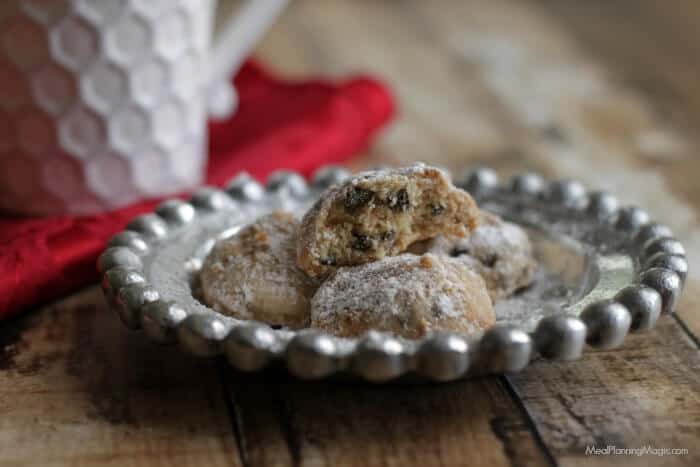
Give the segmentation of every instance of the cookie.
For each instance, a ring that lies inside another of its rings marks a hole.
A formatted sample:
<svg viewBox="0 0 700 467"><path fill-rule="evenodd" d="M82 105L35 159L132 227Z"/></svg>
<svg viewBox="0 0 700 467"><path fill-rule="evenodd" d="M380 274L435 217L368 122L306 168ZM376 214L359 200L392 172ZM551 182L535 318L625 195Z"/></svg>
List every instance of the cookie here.
<svg viewBox="0 0 700 467"><path fill-rule="evenodd" d="M319 200L303 218L297 257L298 265L312 277L325 277L338 267L362 264L401 253L413 242L443 234L462 238L477 224L479 211L471 197L464 191L454 187L442 171L421 164L402 169L384 170L361 173L338 185L333 186L321 195Z"/></svg>
<svg viewBox="0 0 700 467"><path fill-rule="evenodd" d="M531 284L534 278L536 267L536 262L533 256L531 243L526 233L519 226L505 221L493 214L482 212L480 225L466 238L439 236L427 242L423 247L412 246L411 250L418 253L427 252L439 255L448 255L462 261L481 275L485 282L491 298L494 302L513 294L517 290Z"/></svg>
<svg viewBox="0 0 700 467"><path fill-rule="evenodd" d="M248 319L293 328L300 328L308 325L309 319L310 300L316 288L315 283L296 266L296 242L299 224L290 214L276 211L243 228L235 235L218 241L203 263L200 274L202 295L205 303L221 313L241 319Z"/></svg>
<svg viewBox="0 0 700 467"><path fill-rule="evenodd" d="M428 254L421 256L404 254L357 266L340 268L321 285L311 300L311 326L341 337L358 336L369 330L383 331L407 338L418 338L430 330L448 330L468 334L477 333L495 324L495 314L483 280L463 262L450 257Z"/></svg>

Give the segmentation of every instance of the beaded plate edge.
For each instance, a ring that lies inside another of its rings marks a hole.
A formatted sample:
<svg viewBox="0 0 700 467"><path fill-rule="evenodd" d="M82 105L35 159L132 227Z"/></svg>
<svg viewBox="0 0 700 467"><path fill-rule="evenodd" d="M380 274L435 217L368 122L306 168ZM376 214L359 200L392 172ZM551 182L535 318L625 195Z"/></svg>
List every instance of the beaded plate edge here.
<svg viewBox="0 0 700 467"><path fill-rule="evenodd" d="M201 357L224 354L233 367L246 371L262 370L275 362L282 362L291 373L303 379L320 379L335 375L348 375L372 382L385 382L396 380L449 381L477 375L521 371L537 356L548 359L573 360L580 357L586 346L608 349L621 345L628 333L647 330L653 327L660 314L672 312L683 287L688 267L683 247L667 226L653 222L643 209L633 206L620 206L614 195L604 192L588 192L579 182L572 180L547 181L532 172L516 175L502 184L495 172L488 168L477 168L454 180L457 186L468 191L480 204L506 196L541 210L552 210L564 223L576 221L611 230L623 240L617 247L631 256L635 265L635 279L609 297L589 303L577 314L556 314L542 318L532 331L512 324L497 325L478 338L471 338L448 332L434 332L414 342L374 331L355 339L342 339L312 330L292 331L274 330L265 324L231 319L201 305L202 311L174 301L163 300L146 272L148 259L153 251L163 246L173 232L183 232L198 219L253 207L272 194L279 200L308 197L310 190L321 190L348 177L349 173L340 167L326 166L316 171L309 186L298 173L282 170L271 174L264 187L245 173L240 174L221 190L210 187L199 188L188 202L177 199L166 200L151 213L135 217L123 231L112 237L98 260L102 288L109 303L128 327L143 330L148 337L159 343L178 343L187 352Z"/></svg>

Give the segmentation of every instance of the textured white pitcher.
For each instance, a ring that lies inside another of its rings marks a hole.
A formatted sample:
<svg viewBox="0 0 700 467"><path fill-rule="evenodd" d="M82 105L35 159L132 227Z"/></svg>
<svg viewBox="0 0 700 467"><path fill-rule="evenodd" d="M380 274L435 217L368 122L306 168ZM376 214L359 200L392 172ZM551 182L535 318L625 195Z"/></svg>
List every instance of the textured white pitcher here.
<svg viewBox="0 0 700 467"><path fill-rule="evenodd" d="M225 22L217 44L210 48L216 0L0 0L0 209L9 212L36 215L93 213L117 208L143 198L166 195L187 190L201 183L206 162L206 118L209 110L220 117L231 111L235 100L228 79L287 0L248 0Z"/></svg>

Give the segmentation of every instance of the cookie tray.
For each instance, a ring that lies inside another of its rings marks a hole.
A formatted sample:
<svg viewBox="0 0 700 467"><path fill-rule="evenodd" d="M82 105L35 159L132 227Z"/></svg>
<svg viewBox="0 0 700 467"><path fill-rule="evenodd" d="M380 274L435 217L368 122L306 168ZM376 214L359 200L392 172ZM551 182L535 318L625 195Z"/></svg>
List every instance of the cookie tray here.
<svg viewBox="0 0 700 467"><path fill-rule="evenodd" d="M372 331L357 339L339 338L311 330L294 331L227 317L205 306L197 298L197 279L202 260L218 237L230 235L252 220L277 208L302 215L325 188L349 176L346 170L328 166L317 171L309 185L299 174L282 170L271 175L264 187L245 174L238 175L222 191L208 186L197 191L188 202L177 199L165 201L152 213L138 216L110 240L98 263L106 298L128 328L141 329L152 341L177 344L188 353L200 356L224 355L234 368L253 372L271 366L284 366L298 378L315 379L337 376L376 382L400 381L448 381L476 375L520 371L536 358L574 360L588 347L608 349L621 345L627 333L652 329L660 313L672 312L688 271L683 247L666 226L651 221L647 212L636 206L620 206L612 194L588 191L574 180L546 181L535 173L524 173L501 183L494 171L482 167L454 180L456 185L470 192L481 206L527 228L540 266L535 284L496 306L497 325L482 335L468 337L446 332L432 333L414 341Z"/></svg>

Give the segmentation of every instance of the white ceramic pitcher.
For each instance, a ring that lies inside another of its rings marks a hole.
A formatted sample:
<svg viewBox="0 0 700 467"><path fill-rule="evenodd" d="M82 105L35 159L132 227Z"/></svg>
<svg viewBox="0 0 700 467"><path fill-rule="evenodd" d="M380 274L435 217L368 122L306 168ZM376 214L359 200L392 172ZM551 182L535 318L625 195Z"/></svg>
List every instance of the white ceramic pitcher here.
<svg viewBox="0 0 700 467"><path fill-rule="evenodd" d="M285 5L286 0L242 0L238 9L225 20L214 46L210 45L217 6L214 0L0 0L0 210L28 215L88 214L117 208L146 197L162 196L190 189L201 183L206 162L206 121L208 112L219 118L227 116L235 106L235 95L229 80L260 36Z"/></svg>

